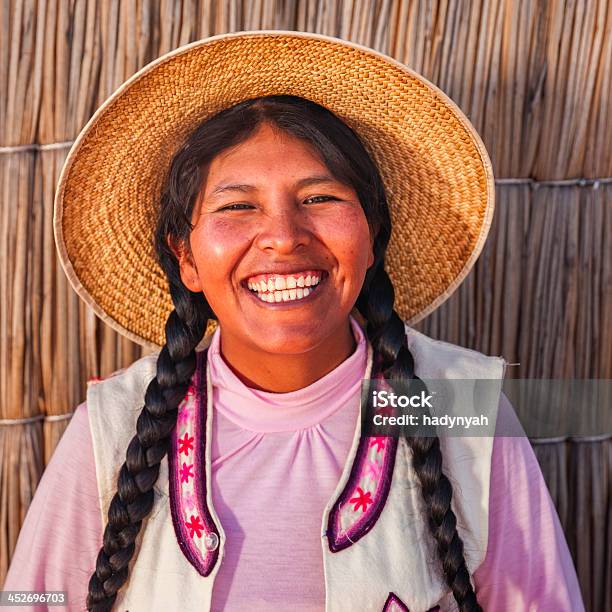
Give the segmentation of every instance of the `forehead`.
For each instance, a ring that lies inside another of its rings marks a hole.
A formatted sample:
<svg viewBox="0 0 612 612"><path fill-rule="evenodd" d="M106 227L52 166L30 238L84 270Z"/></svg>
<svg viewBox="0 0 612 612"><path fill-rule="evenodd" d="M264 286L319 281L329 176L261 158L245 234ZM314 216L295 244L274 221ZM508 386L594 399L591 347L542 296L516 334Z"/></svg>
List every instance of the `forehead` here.
<svg viewBox="0 0 612 612"><path fill-rule="evenodd" d="M254 177L278 173L293 175L310 173L314 170L324 174L327 169L322 157L313 145L306 141L266 124L262 124L248 139L222 152L211 161L208 170L209 185L215 179L226 178L231 174L236 179L247 174Z"/></svg>

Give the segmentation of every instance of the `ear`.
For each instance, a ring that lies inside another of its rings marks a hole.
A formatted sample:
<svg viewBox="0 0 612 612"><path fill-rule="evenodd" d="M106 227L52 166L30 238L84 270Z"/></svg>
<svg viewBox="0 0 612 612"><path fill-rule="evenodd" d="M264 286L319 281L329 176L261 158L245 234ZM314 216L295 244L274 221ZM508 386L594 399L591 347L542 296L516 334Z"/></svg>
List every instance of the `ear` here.
<svg viewBox="0 0 612 612"><path fill-rule="evenodd" d="M375 259L374 254L374 235L372 230L370 228L369 237L369 244L368 261L367 268L369 269L373 264Z"/></svg>
<svg viewBox="0 0 612 612"><path fill-rule="evenodd" d="M193 292L202 292L201 283L198 272L190 252L184 243L176 243L169 234L167 240L169 247L175 255L179 263L181 280L186 287Z"/></svg>

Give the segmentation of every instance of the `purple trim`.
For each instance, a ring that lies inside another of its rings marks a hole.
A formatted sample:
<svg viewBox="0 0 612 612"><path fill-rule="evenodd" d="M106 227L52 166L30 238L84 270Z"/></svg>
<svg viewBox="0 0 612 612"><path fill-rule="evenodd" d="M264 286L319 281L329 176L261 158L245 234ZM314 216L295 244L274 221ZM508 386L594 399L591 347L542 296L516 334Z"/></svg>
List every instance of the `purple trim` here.
<svg viewBox="0 0 612 612"><path fill-rule="evenodd" d="M390 490L398 440L390 436L385 446L380 478L374 496L373 502L369 509L365 510L360 518L344 532L340 530L340 509L347 504L354 493L363 473L371 438L365 437L360 440L359 445L347 484L334 504L329 515L327 532L329 548L333 552L338 552L349 547L365 535L373 528L385 505Z"/></svg>
<svg viewBox="0 0 612 612"><path fill-rule="evenodd" d="M400 598L394 593L390 592L382 610L382 612L409 612L408 608ZM430 609L426 612L439 612L441 607L437 605L433 608Z"/></svg>
<svg viewBox="0 0 612 612"><path fill-rule="evenodd" d="M394 592L390 592L384 605L382 612L409 612L408 608Z"/></svg>
<svg viewBox="0 0 612 612"><path fill-rule="evenodd" d="M196 507L193 514L199 516L204 526L200 540L203 542L207 535L214 533L219 538L219 532L209 511L206 498L207 490L205 463L207 411L207 349L197 353L197 358L195 378L195 387L196 397L194 403L195 414L193 418L194 428L193 434L195 447L194 467ZM210 574L216 563L219 553L218 547L214 550L203 553L194 543L194 539L189 534L181 509L181 487L178 473L180 461L176 461L178 454L178 442L179 428L175 427L171 435L170 448L168 455L171 515L178 543L183 553L199 574L205 577Z"/></svg>
<svg viewBox="0 0 612 612"><path fill-rule="evenodd" d="M383 456L380 475L373 493L374 498L370 507L365 509L352 525L343 531L340 526L340 510L350 503L351 496L354 494L365 471L367 457L372 437L366 437L362 436L359 443L348 480L343 490L335 502L329 514L327 529L328 544L331 552L338 552L349 547L365 535L372 529L379 517L384 507L390 490L398 442L397 438L389 436L384 438L385 444L382 450Z"/></svg>

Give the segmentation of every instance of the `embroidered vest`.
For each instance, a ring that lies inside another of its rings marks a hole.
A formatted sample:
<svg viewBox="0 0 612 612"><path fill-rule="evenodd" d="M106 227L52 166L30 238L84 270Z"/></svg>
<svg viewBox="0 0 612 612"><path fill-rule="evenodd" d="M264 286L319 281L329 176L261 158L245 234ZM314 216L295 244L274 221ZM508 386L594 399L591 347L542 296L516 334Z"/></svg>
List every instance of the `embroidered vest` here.
<svg viewBox="0 0 612 612"><path fill-rule="evenodd" d="M326 593L326 611L419 612L457 610L456 603L442 576L434 541L427 526L420 487L411 463L411 451L403 438L381 437L361 437L361 421L357 420L353 443L338 484L323 513L321 527ZM137 539L137 551L131 562L128 583L118 593L114 609L128 612L180 610L184 612L209 611L215 577L223 558L225 535L213 505L211 492L210 441L212 426L212 389L206 362L207 342L198 349L198 365L189 392L181 404L169 454L163 459L154 489L154 506ZM107 523L108 506L116 490L117 477L143 405L144 392L155 373L157 355L149 355L106 379L88 384L87 399L103 525ZM453 484L452 503L468 569L472 575L486 557L488 535L488 511L492 437L445 437L440 437L445 472ZM500 383L487 415L496 420L499 391L506 367L505 360L434 339L406 326L407 341L415 361L415 373L423 379L494 379ZM367 379L372 366L372 350L368 342Z"/></svg>

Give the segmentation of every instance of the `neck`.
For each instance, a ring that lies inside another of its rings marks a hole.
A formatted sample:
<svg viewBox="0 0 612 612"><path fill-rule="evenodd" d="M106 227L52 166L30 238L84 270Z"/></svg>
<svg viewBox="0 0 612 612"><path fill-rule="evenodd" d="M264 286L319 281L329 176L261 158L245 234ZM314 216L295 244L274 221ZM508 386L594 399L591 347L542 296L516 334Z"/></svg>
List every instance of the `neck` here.
<svg viewBox="0 0 612 612"><path fill-rule="evenodd" d="M356 344L349 319L322 343L310 351L298 354L279 354L262 351L255 347L236 346L231 336L221 334L220 350L224 360L237 377L248 387L269 392L286 393L307 387L333 370L351 355L356 349Z"/></svg>

